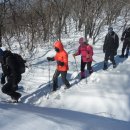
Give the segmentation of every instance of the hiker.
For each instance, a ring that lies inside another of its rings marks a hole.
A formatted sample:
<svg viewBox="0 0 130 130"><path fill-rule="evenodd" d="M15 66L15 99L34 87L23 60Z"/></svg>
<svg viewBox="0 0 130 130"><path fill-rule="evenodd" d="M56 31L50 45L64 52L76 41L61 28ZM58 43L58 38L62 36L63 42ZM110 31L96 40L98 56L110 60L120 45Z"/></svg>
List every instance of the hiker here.
<svg viewBox="0 0 130 130"><path fill-rule="evenodd" d="M86 38L81 37L79 40L80 47L79 45L77 52L73 54L73 55L75 59L75 56L81 55L81 71L80 76L81 74L81 79L84 79L86 76L85 71L85 67L87 63L87 68L89 72L89 74L93 73L92 63L93 59L92 57L93 55L93 49L91 45L89 45L87 40L84 39Z"/></svg>
<svg viewBox="0 0 130 130"><path fill-rule="evenodd" d="M129 27L127 28L126 28L122 34L121 41L123 41L122 54L118 57L123 58L125 58L123 57L128 58L130 46L130 27ZM125 49L126 50L126 54L125 51ZM125 56L124 54L125 53Z"/></svg>
<svg viewBox="0 0 130 130"><path fill-rule="evenodd" d="M106 70L108 67L108 61L110 58L111 63L112 61L113 67L114 69L116 67L116 63L114 57L115 56L117 55L117 50L119 46L119 40L118 35L114 32L112 27L109 27L108 30L108 32L106 36L105 35L105 39L103 47L103 52L105 53L104 64L103 70Z"/></svg>
<svg viewBox="0 0 130 130"><path fill-rule="evenodd" d="M2 92L10 96L13 102L18 102L18 101L21 96L21 94L15 91L18 89L18 84L21 80L21 73L19 71L20 68L17 67L19 66L18 63L14 57L15 53L14 55L11 51L7 50L3 51L4 50L0 49L0 60L3 72L1 79L1 84L3 84L3 86L1 90L2 90ZM7 78L7 82L6 83L5 77Z"/></svg>
<svg viewBox="0 0 130 130"><path fill-rule="evenodd" d="M50 61L56 61L57 63L57 69L56 69L54 74L53 77L53 91L56 91L58 88L58 77L61 73L62 80L66 86L65 89L70 88L70 84L66 78L68 69L69 69L68 66L68 55L66 51L64 49L62 42L59 40L54 43L54 48L56 52L56 55L53 57L47 57L47 60Z"/></svg>

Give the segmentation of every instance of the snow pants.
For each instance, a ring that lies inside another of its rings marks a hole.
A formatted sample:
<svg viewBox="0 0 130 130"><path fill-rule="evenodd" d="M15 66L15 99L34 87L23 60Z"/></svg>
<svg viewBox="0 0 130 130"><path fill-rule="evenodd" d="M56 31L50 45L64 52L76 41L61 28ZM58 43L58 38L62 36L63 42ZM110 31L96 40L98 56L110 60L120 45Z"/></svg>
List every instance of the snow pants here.
<svg viewBox="0 0 130 130"><path fill-rule="evenodd" d="M7 77L7 84L6 82L2 88L2 92L10 96L12 97L10 98L16 97L20 94L17 92L16 93L16 89L18 85L18 84L21 80L21 75L17 75L17 77L15 79L15 84L13 81L13 77L11 76Z"/></svg>
<svg viewBox="0 0 130 130"><path fill-rule="evenodd" d="M89 72L90 75L93 71L91 64L92 66L92 62L83 62L82 57L81 59L81 78L85 78L85 67L87 64L87 69Z"/></svg>
<svg viewBox="0 0 130 130"><path fill-rule="evenodd" d="M129 53L130 45L130 39L129 41L130 37L129 39L125 39L123 45L122 49L122 53L123 57L126 49L126 55L130 54Z"/></svg>
<svg viewBox="0 0 130 130"><path fill-rule="evenodd" d="M58 77L61 73L61 77L63 82L66 86L68 89L70 86L70 84L66 77L67 75L67 71L60 71L56 70L53 76L53 91L56 91L58 87Z"/></svg>

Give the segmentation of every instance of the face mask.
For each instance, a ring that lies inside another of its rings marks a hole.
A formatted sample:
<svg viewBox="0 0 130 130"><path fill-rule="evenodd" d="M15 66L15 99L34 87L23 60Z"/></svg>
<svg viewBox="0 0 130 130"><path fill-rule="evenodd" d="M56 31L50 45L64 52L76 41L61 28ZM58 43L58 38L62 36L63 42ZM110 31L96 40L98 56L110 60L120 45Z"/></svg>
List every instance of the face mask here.
<svg viewBox="0 0 130 130"><path fill-rule="evenodd" d="M108 33L112 33L113 31L111 28L109 31L108 29Z"/></svg>
<svg viewBox="0 0 130 130"><path fill-rule="evenodd" d="M114 32L112 31L109 32L110 35L114 35Z"/></svg>
<svg viewBox="0 0 130 130"><path fill-rule="evenodd" d="M55 51L58 52L60 51L58 47L57 49L55 46Z"/></svg>

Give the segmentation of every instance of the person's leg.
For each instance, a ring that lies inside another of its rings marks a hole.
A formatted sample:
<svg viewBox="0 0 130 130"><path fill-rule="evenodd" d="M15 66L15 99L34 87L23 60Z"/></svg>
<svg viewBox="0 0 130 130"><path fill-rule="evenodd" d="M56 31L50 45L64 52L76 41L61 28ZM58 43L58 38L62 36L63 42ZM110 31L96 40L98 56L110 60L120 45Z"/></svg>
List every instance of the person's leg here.
<svg viewBox="0 0 130 130"><path fill-rule="evenodd" d="M124 58L124 53L127 46L127 41L125 40L123 44L122 51L122 55L121 53L120 58Z"/></svg>
<svg viewBox="0 0 130 130"><path fill-rule="evenodd" d="M12 93L11 83L8 83L8 82L2 87L1 91L6 94L10 96L10 93Z"/></svg>
<svg viewBox="0 0 130 130"><path fill-rule="evenodd" d="M89 72L89 74L93 73L93 70L91 64L92 66L92 62L87 62L87 68Z"/></svg>
<svg viewBox="0 0 130 130"><path fill-rule="evenodd" d="M15 85L16 84L13 89L14 89L13 98L14 100L18 101L18 100L21 96L21 94L15 91L19 90L18 89L18 84L21 80L22 76L21 75L17 75L15 79L16 79Z"/></svg>
<svg viewBox="0 0 130 130"><path fill-rule="evenodd" d="M61 74L62 80L63 82L66 86L66 88L70 88L71 85L70 84L66 77L67 75L67 71L62 71Z"/></svg>
<svg viewBox="0 0 130 130"><path fill-rule="evenodd" d="M128 39L127 45L125 57L128 58L130 46L130 41Z"/></svg>
<svg viewBox="0 0 130 130"><path fill-rule="evenodd" d="M56 91L58 87L58 77L60 74L61 73L57 70L56 70L53 76L53 91Z"/></svg>
<svg viewBox="0 0 130 130"><path fill-rule="evenodd" d="M106 52L105 54L104 63L103 70L106 70L108 67L108 60L110 55L109 52Z"/></svg>
<svg viewBox="0 0 130 130"><path fill-rule="evenodd" d="M17 92L16 93L16 88L18 85L18 84L21 80L21 75L16 75L15 79L15 83L14 80L13 81L12 77L8 77L8 82L10 85L9 84L10 92L7 94L10 95L13 100L18 101L18 100L21 96L21 94Z"/></svg>
<svg viewBox="0 0 130 130"><path fill-rule="evenodd" d="M82 58L81 61L81 79L85 78L85 68L86 62L83 62Z"/></svg>
<svg viewBox="0 0 130 130"><path fill-rule="evenodd" d="M15 92L15 88L14 90L12 83L8 82L2 87L2 92L8 95L13 99L18 101L18 100L21 96L21 94L17 92Z"/></svg>
<svg viewBox="0 0 130 130"><path fill-rule="evenodd" d="M21 80L22 76L21 75L17 75L15 79L16 79L14 89L14 91L17 91L18 89L18 84Z"/></svg>
<svg viewBox="0 0 130 130"><path fill-rule="evenodd" d="M113 68L117 67L116 66L116 63L114 57L114 52L112 52L110 56L110 60L112 63L113 64Z"/></svg>

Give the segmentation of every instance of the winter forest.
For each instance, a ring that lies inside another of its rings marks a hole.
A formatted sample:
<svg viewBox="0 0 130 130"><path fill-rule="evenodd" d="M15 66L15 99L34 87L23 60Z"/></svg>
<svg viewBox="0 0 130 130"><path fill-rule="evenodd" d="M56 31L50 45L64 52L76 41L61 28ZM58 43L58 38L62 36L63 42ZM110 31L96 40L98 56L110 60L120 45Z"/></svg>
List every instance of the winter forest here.
<svg viewBox="0 0 130 130"><path fill-rule="evenodd" d="M4 42L9 49L12 49L10 41L13 37L18 42L21 49L26 48L27 50L32 52L39 44L43 46L46 42L50 41L51 42L56 39L60 39L65 36L65 37L69 37L69 33L71 32L72 28L72 24L74 24L73 29L77 32L83 30L86 38L88 34L90 38L93 38L93 45L99 40L97 37L101 33L104 26L113 24L123 20L123 24L119 25L119 30L123 30L126 26L129 20L130 2L129 0L94 0L96 1L90 0L79 0L81 1L75 0L33 0L1 0L0 7L0 38L4 40ZM22 39L26 39L23 43ZM121 19L118 17L121 16Z"/></svg>
<svg viewBox="0 0 130 130"><path fill-rule="evenodd" d="M19 89L16 91L22 94L19 103L11 103L6 101L10 100L10 97L2 92L3 84L0 84L0 130L77 130L130 130L130 52L127 57L120 58L119 56L122 52L123 41L121 40L122 34L126 28L130 28L130 0L0 0L0 48L4 50L9 50L14 53L20 54L26 61L26 71L22 75L22 79L18 85ZM58 91L52 92L54 74L58 63L56 61L52 62L48 61L47 57L51 57L55 56L56 52L54 48L54 42L57 40L61 40L64 48L68 55L68 65L69 69L67 72L67 79L71 86L69 89L65 89L61 74L58 78ZM74 57L74 55L77 51L79 46L79 39L84 37L93 48L93 59L92 64L93 72L90 76L87 66L85 68L86 77L80 81L81 56ZM108 69L103 71L104 60L105 52L104 54L103 46L105 39L109 27L112 27L114 31L119 37L119 46L117 50L117 53L114 58L117 66L114 68L110 59L108 61ZM2 65L0 65L0 79L2 75Z"/></svg>

